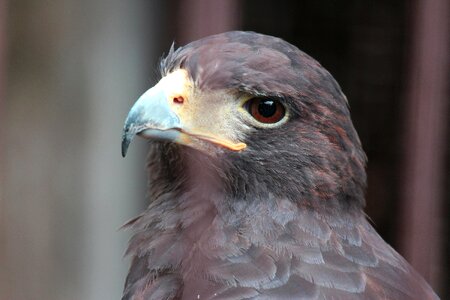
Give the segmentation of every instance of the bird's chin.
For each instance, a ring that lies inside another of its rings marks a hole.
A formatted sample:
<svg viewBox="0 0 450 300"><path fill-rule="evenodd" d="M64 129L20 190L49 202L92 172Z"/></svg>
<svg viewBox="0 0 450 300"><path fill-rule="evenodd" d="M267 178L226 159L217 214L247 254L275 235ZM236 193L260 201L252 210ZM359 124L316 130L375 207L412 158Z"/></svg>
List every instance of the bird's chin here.
<svg viewBox="0 0 450 300"><path fill-rule="evenodd" d="M165 130L148 128L137 133L137 135L143 138L151 140L171 142L189 147L200 151L206 154L214 156L216 154L225 151L240 151L246 148L246 144L242 143L233 143L211 136L200 134L190 133L177 128L173 129L163 129Z"/></svg>
<svg viewBox="0 0 450 300"><path fill-rule="evenodd" d="M136 134L139 136L146 139L162 141L177 141L182 133L181 132L180 130L174 129L163 130L155 129L146 129Z"/></svg>
<svg viewBox="0 0 450 300"><path fill-rule="evenodd" d="M216 156L218 152L223 152L224 148L211 142L186 133L178 129L169 129L165 130L155 129L145 129L136 134L140 137L146 139L152 142L178 145L187 150L193 150L196 152L200 152L206 155L211 156Z"/></svg>

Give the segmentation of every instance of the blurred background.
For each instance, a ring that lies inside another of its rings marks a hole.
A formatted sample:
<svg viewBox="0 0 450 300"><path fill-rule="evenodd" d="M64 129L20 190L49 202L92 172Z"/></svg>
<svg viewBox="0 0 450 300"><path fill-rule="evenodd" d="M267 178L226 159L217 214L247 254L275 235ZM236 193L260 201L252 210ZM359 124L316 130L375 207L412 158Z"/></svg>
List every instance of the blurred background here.
<svg viewBox="0 0 450 300"><path fill-rule="evenodd" d="M367 213L382 236L411 262L445 300L449 298L449 215L450 207L449 112L450 2L446 0L377 0L324 1L191 0L187 1L147 0L0 0L0 299L120 299L128 264L123 255L130 233L118 228L146 206L145 141L134 141L126 160L120 156L120 141L123 122L133 102L159 78L156 69L159 58L168 51L173 40L177 46L207 35L234 29L250 30L282 37L314 57L335 76L349 100L353 119L369 159L368 170Z"/></svg>

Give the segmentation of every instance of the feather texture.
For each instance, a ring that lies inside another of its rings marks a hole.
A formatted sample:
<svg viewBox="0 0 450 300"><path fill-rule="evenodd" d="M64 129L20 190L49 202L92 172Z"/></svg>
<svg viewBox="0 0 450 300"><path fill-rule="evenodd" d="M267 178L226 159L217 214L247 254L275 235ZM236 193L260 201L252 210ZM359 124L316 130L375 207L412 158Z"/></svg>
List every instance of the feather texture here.
<svg viewBox="0 0 450 300"><path fill-rule="evenodd" d="M202 299L394 299L432 299L436 297L424 282L399 255L382 240L362 215L320 215L283 199L271 199L275 202L269 204L258 201L237 205L241 209L227 215L218 216L217 210L207 210L202 213L190 213L191 205L186 205L172 225L162 221L149 228L146 214L135 221L132 226L152 237L150 242L138 234L131 242L129 252L139 254L133 261L130 274L127 280L127 289L123 299L141 299L136 295L142 295L143 299ZM161 220L167 220L164 215L171 214L164 207L156 213ZM226 200L214 201L209 198L201 201L212 203ZM162 286L167 294L161 294Z"/></svg>

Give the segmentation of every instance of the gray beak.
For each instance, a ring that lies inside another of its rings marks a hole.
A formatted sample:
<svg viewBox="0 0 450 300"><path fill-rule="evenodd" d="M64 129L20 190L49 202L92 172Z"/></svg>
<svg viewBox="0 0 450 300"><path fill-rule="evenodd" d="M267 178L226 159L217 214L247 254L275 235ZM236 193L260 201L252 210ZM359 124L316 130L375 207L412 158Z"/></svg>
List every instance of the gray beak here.
<svg viewBox="0 0 450 300"><path fill-rule="evenodd" d="M125 157L130 144L135 135L139 135L148 138L175 141L180 134L182 127L179 117L175 114L169 105L166 94L159 84L146 91L136 102L131 109L126 119L123 131L122 140L122 156Z"/></svg>

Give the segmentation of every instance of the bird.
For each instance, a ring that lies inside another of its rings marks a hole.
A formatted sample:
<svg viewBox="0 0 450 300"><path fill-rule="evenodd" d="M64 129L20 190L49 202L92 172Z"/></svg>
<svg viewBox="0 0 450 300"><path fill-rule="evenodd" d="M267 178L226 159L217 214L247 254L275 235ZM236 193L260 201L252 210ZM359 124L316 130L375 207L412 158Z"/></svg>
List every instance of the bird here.
<svg viewBox="0 0 450 300"><path fill-rule="evenodd" d="M348 102L340 87L331 74L314 59L283 39L250 31L231 31L202 38L175 49L174 44L159 65L161 79L141 96L131 108L125 121L122 138L122 155L125 156L132 139L137 135L148 140L148 193L149 205L145 211L124 225L134 231L126 253L131 261L121 300L154 299L439 299L434 291L409 263L380 237L365 215L366 157L351 119Z"/></svg>

